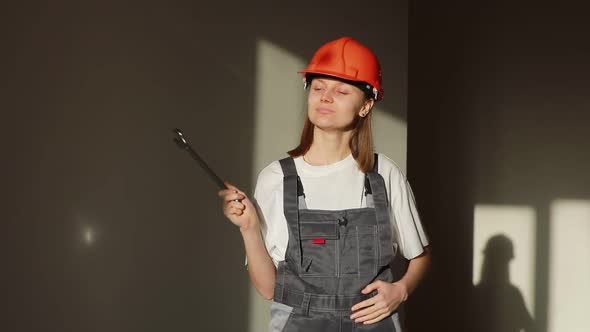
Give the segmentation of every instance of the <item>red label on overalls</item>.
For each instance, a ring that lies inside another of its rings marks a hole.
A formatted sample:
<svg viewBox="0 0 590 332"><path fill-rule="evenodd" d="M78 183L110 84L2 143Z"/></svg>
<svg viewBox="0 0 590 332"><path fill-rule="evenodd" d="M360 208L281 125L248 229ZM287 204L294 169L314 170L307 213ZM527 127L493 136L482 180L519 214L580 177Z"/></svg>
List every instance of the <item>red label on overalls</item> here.
<svg viewBox="0 0 590 332"><path fill-rule="evenodd" d="M324 239L312 239L312 243L317 244L325 244L326 240Z"/></svg>

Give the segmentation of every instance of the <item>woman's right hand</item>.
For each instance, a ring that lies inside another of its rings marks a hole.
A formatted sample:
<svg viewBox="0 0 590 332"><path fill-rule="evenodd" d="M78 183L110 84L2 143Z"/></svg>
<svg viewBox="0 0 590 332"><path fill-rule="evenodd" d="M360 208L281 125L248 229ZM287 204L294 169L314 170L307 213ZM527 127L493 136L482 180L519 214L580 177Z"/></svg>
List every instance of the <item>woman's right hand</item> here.
<svg viewBox="0 0 590 332"><path fill-rule="evenodd" d="M222 199L222 207L224 215L234 224L239 227L242 232L255 227L259 226L259 221L256 209L253 204L244 193L234 186L227 182L224 182L227 188L218 192L218 196Z"/></svg>

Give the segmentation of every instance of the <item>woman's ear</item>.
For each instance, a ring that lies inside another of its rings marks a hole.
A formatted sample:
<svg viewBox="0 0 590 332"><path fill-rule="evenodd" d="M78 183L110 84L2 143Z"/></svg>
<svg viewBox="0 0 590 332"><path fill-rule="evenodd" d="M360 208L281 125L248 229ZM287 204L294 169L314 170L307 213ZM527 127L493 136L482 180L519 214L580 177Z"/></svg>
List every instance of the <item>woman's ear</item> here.
<svg viewBox="0 0 590 332"><path fill-rule="evenodd" d="M368 98L363 104L363 105L359 111L359 113L358 113L360 117L365 117L368 115L372 108L375 102L373 98Z"/></svg>

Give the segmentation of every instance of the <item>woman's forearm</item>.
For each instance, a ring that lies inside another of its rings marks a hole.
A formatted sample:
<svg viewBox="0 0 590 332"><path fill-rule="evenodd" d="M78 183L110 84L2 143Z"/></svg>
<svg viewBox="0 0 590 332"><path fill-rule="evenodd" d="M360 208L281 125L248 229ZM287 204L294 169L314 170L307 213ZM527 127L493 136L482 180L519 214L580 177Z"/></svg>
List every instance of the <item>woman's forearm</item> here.
<svg viewBox="0 0 590 332"><path fill-rule="evenodd" d="M264 244L259 227L254 227L246 230L241 230L241 232L244 242L248 265L248 270L249 276L254 286L261 295L266 299L272 299L274 294L276 270L272 260L267 251Z"/></svg>
<svg viewBox="0 0 590 332"><path fill-rule="evenodd" d="M402 279L399 280L398 283L402 283L405 287L408 295L412 293L418 285L427 271L430 264L431 258L431 250L429 247L425 247L423 253L419 256L411 260L408 266L408 268Z"/></svg>

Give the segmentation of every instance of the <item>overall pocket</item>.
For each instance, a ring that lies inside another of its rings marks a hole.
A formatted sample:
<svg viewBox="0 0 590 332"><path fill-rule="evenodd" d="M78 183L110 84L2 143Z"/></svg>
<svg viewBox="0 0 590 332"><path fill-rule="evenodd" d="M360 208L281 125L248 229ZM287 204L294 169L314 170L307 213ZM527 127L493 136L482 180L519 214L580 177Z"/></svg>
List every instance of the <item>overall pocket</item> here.
<svg viewBox="0 0 590 332"><path fill-rule="evenodd" d="M364 225L359 225L347 228L342 235L341 246L342 247L340 260L341 264L341 273L346 275L371 276L376 275L377 268L376 264L377 252L376 248L377 234L376 226Z"/></svg>
<svg viewBox="0 0 590 332"><path fill-rule="evenodd" d="M273 301L270 308L270 317L269 332L282 332L285 328L288 322L293 314L293 308L282 303L276 302Z"/></svg>
<svg viewBox="0 0 590 332"><path fill-rule="evenodd" d="M338 251L338 241L339 237L338 222L337 220L334 221L300 221L300 234L302 254L302 275L321 275L332 276L336 275L336 266L339 258Z"/></svg>

